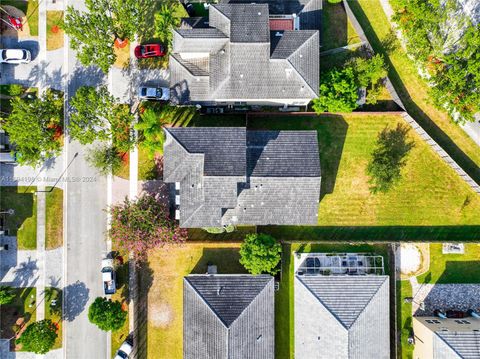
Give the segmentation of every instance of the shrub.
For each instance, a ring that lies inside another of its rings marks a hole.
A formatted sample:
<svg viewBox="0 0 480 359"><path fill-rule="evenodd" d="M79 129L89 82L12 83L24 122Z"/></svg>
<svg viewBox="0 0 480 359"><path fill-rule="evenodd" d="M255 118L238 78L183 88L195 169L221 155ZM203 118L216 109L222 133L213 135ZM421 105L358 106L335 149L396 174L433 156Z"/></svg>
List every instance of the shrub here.
<svg viewBox="0 0 480 359"><path fill-rule="evenodd" d="M12 96L18 96L22 94L23 94L24 90L23 86L18 84L11 84L9 88L9 95Z"/></svg>
<svg viewBox="0 0 480 359"><path fill-rule="evenodd" d="M55 324L49 319L46 319L30 324L17 340L17 343L22 345L22 349L26 351L33 352L37 354L44 354L48 352L53 346L57 337L57 328Z"/></svg>
<svg viewBox="0 0 480 359"><path fill-rule="evenodd" d="M256 274L266 273L274 275L278 272L277 266L281 259L282 246L272 237L265 234L250 234L246 236L245 240L240 249L240 262L251 274L258 275Z"/></svg>
<svg viewBox="0 0 480 359"><path fill-rule="evenodd" d="M16 295L15 292L12 287L3 285L1 286L0 287L0 305L7 304L12 302Z"/></svg>
<svg viewBox="0 0 480 359"><path fill-rule="evenodd" d="M90 305L88 315L89 321L94 324L98 326L101 330L108 331L112 330L113 331L119 330L124 324L126 320L127 316L127 312L122 309L122 304L118 301L113 301L110 299L103 298L101 297L97 297L94 302Z"/></svg>

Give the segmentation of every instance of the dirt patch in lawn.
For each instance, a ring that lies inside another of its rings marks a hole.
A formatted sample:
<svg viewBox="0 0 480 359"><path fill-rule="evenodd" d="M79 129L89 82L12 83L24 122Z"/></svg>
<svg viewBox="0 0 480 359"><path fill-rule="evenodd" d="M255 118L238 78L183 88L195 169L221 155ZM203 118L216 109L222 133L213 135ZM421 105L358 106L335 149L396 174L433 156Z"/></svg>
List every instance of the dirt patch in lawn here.
<svg viewBox="0 0 480 359"><path fill-rule="evenodd" d="M174 318L174 314L172 309L170 305L166 303L159 303L151 305L150 312L151 322L154 327L167 328L172 322Z"/></svg>
<svg viewBox="0 0 480 359"><path fill-rule="evenodd" d="M405 280L410 278L416 276L420 275L428 271L429 267L429 244L423 243L416 244L408 243L402 243L399 250L400 251L399 255L401 268L400 276L401 280Z"/></svg>

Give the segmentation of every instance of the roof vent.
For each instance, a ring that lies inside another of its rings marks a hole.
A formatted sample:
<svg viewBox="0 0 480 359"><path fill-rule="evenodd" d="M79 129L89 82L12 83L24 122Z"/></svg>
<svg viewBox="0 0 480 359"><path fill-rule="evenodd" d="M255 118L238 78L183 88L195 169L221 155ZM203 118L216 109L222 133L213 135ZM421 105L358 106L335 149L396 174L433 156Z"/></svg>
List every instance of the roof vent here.
<svg viewBox="0 0 480 359"><path fill-rule="evenodd" d="M241 79L242 78L245 76L242 74L239 75Z"/></svg>
<svg viewBox="0 0 480 359"><path fill-rule="evenodd" d="M283 35L283 33L277 31L275 34L275 36L280 37L284 36Z"/></svg>
<svg viewBox="0 0 480 359"><path fill-rule="evenodd" d="M194 188L194 184L192 184L191 187Z"/></svg>
<svg viewBox="0 0 480 359"><path fill-rule="evenodd" d="M258 15L261 16L261 12L258 12Z"/></svg>
<svg viewBox="0 0 480 359"><path fill-rule="evenodd" d="M303 58L303 54L300 54L299 57L302 58Z"/></svg>
<svg viewBox="0 0 480 359"><path fill-rule="evenodd" d="M225 54L225 49L221 49L220 52L221 54Z"/></svg>
<svg viewBox="0 0 480 359"><path fill-rule="evenodd" d="M258 341L260 341L262 338L262 334L261 334L255 339Z"/></svg>
<svg viewBox="0 0 480 359"><path fill-rule="evenodd" d="M264 202L261 202L262 207L264 204Z"/></svg>
<svg viewBox="0 0 480 359"><path fill-rule="evenodd" d="M220 286L217 290L217 295L221 295L223 291L224 287L222 286Z"/></svg>

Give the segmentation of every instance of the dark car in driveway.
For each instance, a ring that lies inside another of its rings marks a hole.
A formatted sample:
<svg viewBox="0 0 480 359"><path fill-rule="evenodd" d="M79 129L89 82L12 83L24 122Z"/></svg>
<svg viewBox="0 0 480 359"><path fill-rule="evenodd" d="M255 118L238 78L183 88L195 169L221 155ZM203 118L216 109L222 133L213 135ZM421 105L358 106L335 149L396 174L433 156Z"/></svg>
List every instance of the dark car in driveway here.
<svg viewBox="0 0 480 359"><path fill-rule="evenodd" d="M134 51L136 58L140 58L138 59L144 58L161 57L165 56L166 53L165 48L162 44L143 44L145 45L140 45L136 46Z"/></svg>

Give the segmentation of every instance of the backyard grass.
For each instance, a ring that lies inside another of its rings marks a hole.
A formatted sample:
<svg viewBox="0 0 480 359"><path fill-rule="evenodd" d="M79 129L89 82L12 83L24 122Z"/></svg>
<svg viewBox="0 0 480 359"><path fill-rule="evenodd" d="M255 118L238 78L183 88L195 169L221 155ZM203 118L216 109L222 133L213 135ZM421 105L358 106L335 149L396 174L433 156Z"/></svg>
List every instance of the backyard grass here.
<svg viewBox="0 0 480 359"><path fill-rule="evenodd" d="M357 43L361 41L359 37L348 18L342 3L332 4L327 1L323 3L322 18L321 24L322 24L321 32L322 36L321 43L321 51L324 51Z"/></svg>
<svg viewBox="0 0 480 359"><path fill-rule="evenodd" d="M64 32L61 26L63 21L64 11L52 11L48 10L47 13L47 49L48 51L62 48L64 45Z"/></svg>
<svg viewBox="0 0 480 359"><path fill-rule="evenodd" d="M436 109L429 98L429 85L420 77L414 64L396 40L393 45L386 46L392 36L391 28L387 18L378 0L359 0L348 2L351 8L361 25L375 51L383 55L389 68L389 76L409 112L422 126L452 157L473 178L480 184L480 148L457 124L453 123L445 111Z"/></svg>
<svg viewBox="0 0 480 359"><path fill-rule="evenodd" d="M14 215L6 215L5 223L9 233L9 235L17 237L17 241L18 249L36 249L37 204L35 192L37 187L2 187L0 189L0 209L3 211L10 209L14 210Z"/></svg>
<svg viewBox="0 0 480 359"><path fill-rule="evenodd" d="M62 347L62 290L57 288L51 287L45 287L45 319L49 319L56 324L58 329L56 334L58 334L52 349L57 349ZM54 306L51 302L56 299L56 303Z"/></svg>
<svg viewBox="0 0 480 359"><path fill-rule="evenodd" d="M185 244L180 246L160 248L149 255L149 266L152 273L139 279L144 286L149 280L153 281L146 297L148 301L148 324L146 328L147 333L141 335L147 337L147 352L145 356L149 358L160 358L179 359L183 358L183 277L191 273L204 274L207 270L207 263L211 262L217 266L219 274L240 273L245 273L245 269L239 264L239 243L224 243L196 244Z"/></svg>
<svg viewBox="0 0 480 359"><path fill-rule="evenodd" d="M293 252L302 252L306 253L311 252L360 252L375 253L384 257L385 269L385 273L389 274L388 253L388 246L383 244L372 245L368 244L357 244L353 245L346 243L307 243L283 244L282 265L282 278L280 284L280 289L275 294L275 357L281 359L294 359L294 267Z"/></svg>
<svg viewBox="0 0 480 359"><path fill-rule="evenodd" d="M408 339L412 330L412 303L405 303L404 300L407 297L412 297L412 288L410 282L407 280L403 281L397 281L397 322L400 338L400 345L398 346L399 354L400 358L405 359L412 359L414 346L408 343Z"/></svg>
<svg viewBox="0 0 480 359"><path fill-rule="evenodd" d="M128 262L127 262L116 268L117 290L115 294L111 296L111 300L122 302L127 309L128 307L127 301L128 299ZM128 336L129 334L129 319L127 315L127 319L122 327L118 330L112 332L111 337L111 348L112 358L114 357L116 352Z"/></svg>
<svg viewBox="0 0 480 359"><path fill-rule="evenodd" d="M35 302L36 298L36 288L14 288L16 296L13 302L5 305L0 305L0 338L5 339L9 339L15 336L21 328L21 325L27 325L36 321L36 311L35 313L36 306ZM11 349L14 349L14 342L12 339L11 344Z"/></svg>
<svg viewBox="0 0 480 359"><path fill-rule="evenodd" d="M34 0L22 1L24 0L1 0L0 3L2 6L5 5L13 6L25 13L28 23L30 30L30 36L38 36L38 25L39 11L38 6L39 2Z"/></svg>
<svg viewBox="0 0 480 359"><path fill-rule="evenodd" d="M47 250L57 248L63 245L63 190L58 188L54 188L51 192L46 192L46 233L45 244Z"/></svg>
<svg viewBox="0 0 480 359"><path fill-rule="evenodd" d="M297 116L254 117L249 115L249 127L253 129L261 128L283 130L316 130L318 135L322 173L321 196L318 219L318 226L441 226L480 225L480 199L478 195L412 130L408 134L416 145L408 156L406 165L402 170L402 178L396 187L385 194L370 194L366 167L373 151L378 134L387 126L391 128L405 121L398 115L366 115L351 114L347 115ZM296 227L300 234L291 239L301 239L304 234ZM281 226L280 231L286 228Z"/></svg>
<svg viewBox="0 0 480 359"><path fill-rule="evenodd" d="M442 254L442 243L430 243L430 267L429 271L417 277L419 283L432 283L440 284L463 283L480 283L480 244L475 243L465 244L465 254Z"/></svg>

